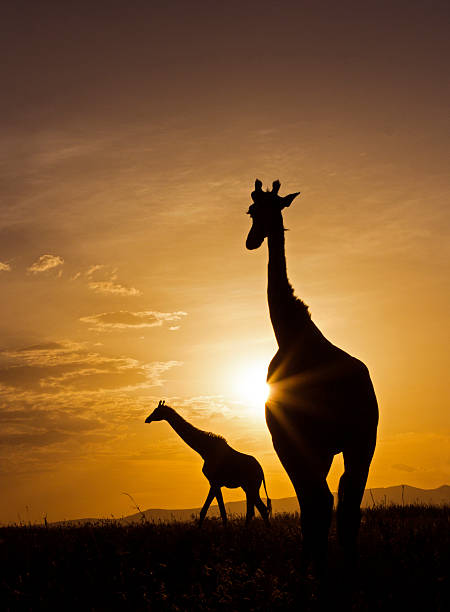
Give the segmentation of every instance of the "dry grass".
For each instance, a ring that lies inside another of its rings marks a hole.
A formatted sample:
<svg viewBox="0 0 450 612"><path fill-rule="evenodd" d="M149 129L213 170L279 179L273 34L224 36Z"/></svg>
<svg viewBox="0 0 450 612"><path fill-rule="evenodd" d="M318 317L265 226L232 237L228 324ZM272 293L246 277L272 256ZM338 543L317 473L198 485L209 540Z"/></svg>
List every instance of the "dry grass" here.
<svg viewBox="0 0 450 612"><path fill-rule="evenodd" d="M3 610L168 610L300 610L319 609L390 610L447 610L447 580L449 541L448 535L449 507L397 506L364 510L361 532L361 554L359 576L346 581L333 527L330 539L330 575L324 605L319 602L317 585L312 579L299 574L300 539L298 517L289 514L277 516L268 531L259 519L247 530L241 518L232 520L225 530L218 520L207 520L201 531L192 523L118 525L114 521L75 527L10 526L0 530L1 597Z"/></svg>

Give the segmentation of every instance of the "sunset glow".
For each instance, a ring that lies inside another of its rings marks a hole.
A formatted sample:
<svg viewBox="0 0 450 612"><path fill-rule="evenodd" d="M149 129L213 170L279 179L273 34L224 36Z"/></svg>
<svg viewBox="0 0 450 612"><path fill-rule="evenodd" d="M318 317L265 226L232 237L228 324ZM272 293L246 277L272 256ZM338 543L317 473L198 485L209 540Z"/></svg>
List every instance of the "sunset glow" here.
<svg viewBox="0 0 450 612"><path fill-rule="evenodd" d="M207 483L201 471L201 459L164 423L143 423L162 398L195 426L224 436L239 451L253 455L262 463L272 499L293 496L294 490L276 454L264 418L267 367L278 348L267 307L267 242L251 253L244 247L251 220L247 214L256 177L267 187L279 178L282 194L302 192L284 212L287 270L296 295L308 304L314 323L332 343L362 360L370 370L380 408L378 441L368 480L369 488L402 484L431 489L450 482L448 408L450 404L449 366L450 239L448 105L448 3L392 2L282 1L172 2L93 3L8 3L2 12L4 72L0 100L0 181L2 186L0 216L0 489L3 495L0 522L35 521L130 514L130 493L141 508L195 508L203 503ZM338 456L327 481L336 491L343 462ZM242 499L242 491L224 491L225 499Z"/></svg>

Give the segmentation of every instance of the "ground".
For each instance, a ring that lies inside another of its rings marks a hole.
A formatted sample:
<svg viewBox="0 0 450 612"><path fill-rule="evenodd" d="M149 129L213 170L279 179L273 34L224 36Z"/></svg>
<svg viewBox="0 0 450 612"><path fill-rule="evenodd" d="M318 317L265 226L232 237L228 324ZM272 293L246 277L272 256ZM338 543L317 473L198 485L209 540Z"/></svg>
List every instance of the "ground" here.
<svg viewBox="0 0 450 612"><path fill-rule="evenodd" d="M98 523L77 527L10 526L0 529L0 563L3 568L0 580L0 596L3 610L100 610L229 611L341 609L356 610L389 610L393 609L437 611L449 609L447 573L449 565L449 507L397 506L388 508L378 507L364 511L361 531L359 571L350 581L346 579L333 525L330 537L329 575L326 587L321 588L311 576L301 576L298 570L301 546L298 516L292 514L276 515L269 530L257 519L247 530L241 518L232 519L225 529L217 519L207 520L201 530L193 523L121 525L117 522Z"/></svg>

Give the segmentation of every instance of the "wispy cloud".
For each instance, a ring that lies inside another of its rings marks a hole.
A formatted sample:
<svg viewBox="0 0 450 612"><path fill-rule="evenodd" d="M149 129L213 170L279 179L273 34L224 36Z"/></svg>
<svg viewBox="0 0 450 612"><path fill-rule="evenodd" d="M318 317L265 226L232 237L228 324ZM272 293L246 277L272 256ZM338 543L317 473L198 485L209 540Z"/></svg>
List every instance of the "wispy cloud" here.
<svg viewBox="0 0 450 612"><path fill-rule="evenodd" d="M48 366L54 364L59 364L72 361L79 355L86 351L84 344L67 341L56 342L52 341L50 342L44 342L12 350L6 350L0 351L0 363L7 363L12 366L17 365L31 365Z"/></svg>
<svg viewBox="0 0 450 612"><path fill-rule="evenodd" d="M189 418L205 418L209 420L219 417L230 416L232 413L229 402L221 395L185 397L170 397L166 398L168 404L177 409L180 409L181 413Z"/></svg>
<svg viewBox="0 0 450 612"><path fill-rule="evenodd" d="M14 350L0 351L0 473L12 467L16 470L44 469L74 453L81 454L86 444L92 450L95 444L97 453L107 453L108 444L113 444L122 437L128 425L143 420L142 416L148 409L149 396L163 384L165 375L171 368L182 364L176 361L141 362L126 356L116 357L100 354L89 349L86 344L68 342L45 342Z"/></svg>
<svg viewBox="0 0 450 612"><path fill-rule="evenodd" d="M83 317L79 320L92 326L96 331L105 331L115 329L140 329L161 326L164 322L171 321L177 321L188 314L182 311L170 312L144 311L140 312L120 311L115 312L109 312ZM176 330L180 326L175 326Z"/></svg>
<svg viewBox="0 0 450 612"><path fill-rule="evenodd" d="M0 353L0 384L5 388L20 390L54 392L63 393L69 390L77 390L93 392L108 390L113 391L142 389L160 385L162 381L162 374L180 363L176 361L143 363L128 357L112 357L89 351L85 346L68 342L66 343L49 343L12 351L4 351Z"/></svg>
<svg viewBox="0 0 450 612"><path fill-rule="evenodd" d="M48 254L45 254L40 256L38 260L28 267L28 271L34 274L42 273L47 271L58 267L64 265L64 259L60 256Z"/></svg>
<svg viewBox="0 0 450 612"><path fill-rule="evenodd" d="M127 287L123 285L112 280L106 281L93 281L88 284L88 287L92 290L98 293L110 294L114 294L124 296L138 296L142 294L140 290L133 287Z"/></svg>
<svg viewBox="0 0 450 612"><path fill-rule="evenodd" d="M105 265L103 264L94 264L96 265L92 265L85 273L85 276L91 278L96 272L105 268Z"/></svg>
<svg viewBox="0 0 450 612"><path fill-rule="evenodd" d="M97 293L125 296L138 296L143 294L138 288L127 286L118 281L117 269L104 264L93 264L84 273L79 272L74 275L71 280L77 280L82 276L88 279L88 288Z"/></svg>
<svg viewBox="0 0 450 612"><path fill-rule="evenodd" d="M6 272L11 271L11 267L9 264L2 262L0 262L0 272Z"/></svg>

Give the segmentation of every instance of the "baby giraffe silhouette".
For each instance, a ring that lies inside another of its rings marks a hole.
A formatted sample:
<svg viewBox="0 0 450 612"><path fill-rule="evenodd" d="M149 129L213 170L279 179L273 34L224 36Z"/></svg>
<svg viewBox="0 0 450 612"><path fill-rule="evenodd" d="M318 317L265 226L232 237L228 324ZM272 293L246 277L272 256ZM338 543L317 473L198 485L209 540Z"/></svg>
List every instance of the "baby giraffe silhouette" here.
<svg viewBox="0 0 450 612"><path fill-rule="evenodd" d="M268 496L263 470L259 463L253 456L238 452L231 447L222 436L198 429L189 423L164 401L159 401L157 408L146 418L145 423L166 420L185 443L201 455L204 461L202 471L210 483L210 490L200 513L199 526L201 526L211 503L215 497L218 503L223 524L227 524L227 516L221 490L221 487L234 488L242 487L246 495L247 502L246 525L250 522L255 513L254 509L256 505L266 525L269 525L269 516L271 512L271 501ZM259 493L261 483L263 483L267 498L267 507L263 502Z"/></svg>

